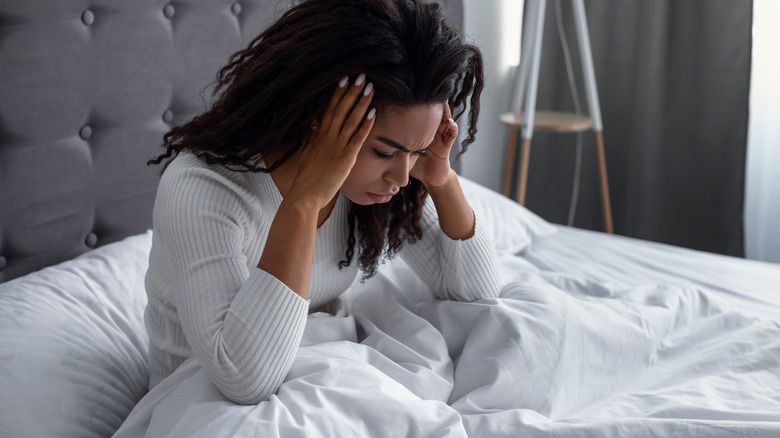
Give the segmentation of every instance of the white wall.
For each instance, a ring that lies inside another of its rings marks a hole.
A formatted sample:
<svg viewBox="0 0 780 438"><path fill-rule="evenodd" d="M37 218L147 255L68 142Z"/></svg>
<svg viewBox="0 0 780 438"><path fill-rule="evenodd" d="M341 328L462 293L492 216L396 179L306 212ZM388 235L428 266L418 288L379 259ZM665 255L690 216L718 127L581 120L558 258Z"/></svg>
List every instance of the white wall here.
<svg viewBox="0 0 780 438"><path fill-rule="evenodd" d="M753 25L753 36L749 125L746 173L745 206L745 250L748 258L780 263L780 61L778 45L780 41L780 30L776 27L780 19L780 3L776 0L754 0Z"/></svg>
<svg viewBox="0 0 780 438"><path fill-rule="evenodd" d="M500 192L509 130L500 124L499 115L510 110L510 93L506 90L513 90L514 68L519 62L522 20L523 0L464 0L464 29L467 39L481 49L485 59L486 85L480 101L480 115L476 140L461 159L461 174L479 183Z"/></svg>

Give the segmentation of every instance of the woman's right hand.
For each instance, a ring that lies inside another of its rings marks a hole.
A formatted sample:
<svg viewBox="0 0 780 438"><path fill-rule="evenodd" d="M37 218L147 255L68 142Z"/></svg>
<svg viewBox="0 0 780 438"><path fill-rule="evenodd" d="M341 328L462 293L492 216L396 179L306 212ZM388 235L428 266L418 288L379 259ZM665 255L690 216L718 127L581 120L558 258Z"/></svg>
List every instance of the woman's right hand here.
<svg viewBox="0 0 780 438"><path fill-rule="evenodd" d="M297 172L286 198L312 200L322 209L332 200L349 174L355 163L358 152L365 141L375 122L375 109L368 109L374 94L372 83L366 83L365 74L360 74L350 86L349 79L346 75L339 83L332 95L321 121L302 150Z"/></svg>

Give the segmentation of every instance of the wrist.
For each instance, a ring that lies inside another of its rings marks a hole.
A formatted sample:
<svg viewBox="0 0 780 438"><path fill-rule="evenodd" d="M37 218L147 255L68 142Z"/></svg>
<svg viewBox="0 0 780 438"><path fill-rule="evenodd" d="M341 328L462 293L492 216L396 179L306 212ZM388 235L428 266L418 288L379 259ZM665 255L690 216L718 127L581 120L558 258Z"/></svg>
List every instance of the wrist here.
<svg viewBox="0 0 780 438"><path fill-rule="evenodd" d="M314 190L296 190L295 188L291 188L283 197L281 205L292 206L310 212L318 212L333 199L331 197L327 197L320 193Z"/></svg>
<svg viewBox="0 0 780 438"><path fill-rule="evenodd" d="M306 223L313 221L315 225L321 208L319 200L313 197L296 197L288 196L283 198L277 211L277 215L281 212L288 216L290 220L299 221Z"/></svg>
<svg viewBox="0 0 780 438"><path fill-rule="evenodd" d="M450 168L443 182L437 185L433 184L428 181L423 181L423 185L425 186L426 190L431 196L435 196L439 192L441 192L452 186L455 183L457 183L457 174L454 170Z"/></svg>

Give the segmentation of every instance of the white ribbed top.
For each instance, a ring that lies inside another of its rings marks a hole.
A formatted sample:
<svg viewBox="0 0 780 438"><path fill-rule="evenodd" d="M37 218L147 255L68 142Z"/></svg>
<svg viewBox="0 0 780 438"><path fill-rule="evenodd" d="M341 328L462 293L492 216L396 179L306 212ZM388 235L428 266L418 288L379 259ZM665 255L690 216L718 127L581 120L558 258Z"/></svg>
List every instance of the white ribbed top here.
<svg viewBox="0 0 780 438"><path fill-rule="evenodd" d="M309 309L330 302L347 289L358 273L355 259L349 267L339 270L338 262L344 258L348 234L347 217L350 201L340 193L330 216L317 231L308 302L303 299L275 277L256 267L262 253L271 224L282 198L270 175L264 173L234 172L217 165L209 165L192 154L184 151L171 163L161 179L154 209L154 233L146 284L149 301L144 316L150 339L150 388L170 374L187 358L195 355L221 393L236 403L253 404L266 399L279 388L290 368L300 342ZM466 300L498 296L500 286L494 247L477 220L475 235L466 241L451 240L441 231L433 203L429 200L423 211L423 239L412 245L406 244L399 254L440 298Z"/></svg>

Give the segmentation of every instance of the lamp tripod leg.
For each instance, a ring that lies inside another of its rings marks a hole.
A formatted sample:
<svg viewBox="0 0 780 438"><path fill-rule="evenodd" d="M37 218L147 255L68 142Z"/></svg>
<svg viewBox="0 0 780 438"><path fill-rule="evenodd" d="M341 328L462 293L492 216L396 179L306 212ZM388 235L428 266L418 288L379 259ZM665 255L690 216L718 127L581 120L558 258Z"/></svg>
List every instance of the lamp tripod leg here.
<svg viewBox="0 0 780 438"><path fill-rule="evenodd" d="M603 214L605 231L610 234L613 234L613 227L607 177L604 147L603 140L603 136L601 131L595 131L596 145L597 149L599 173L600 177L601 193Z"/></svg>
<svg viewBox="0 0 780 438"><path fill-rule="evenodd" d="M530 138L522 138L522 145L520 167L516 197L517 202L521 205L524 205L528 171L528 166L530 151Z"/></svg>
<svg viewBox="0 0 780 438"><path fill-rule="evenodd" d="M502 192L505 196L509 197L511 179L513 174L516 144L517 128L510 128L510 132L507 152L504 173Z"/></svg>

